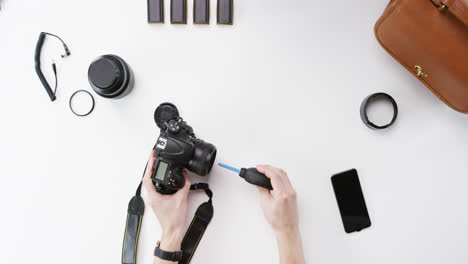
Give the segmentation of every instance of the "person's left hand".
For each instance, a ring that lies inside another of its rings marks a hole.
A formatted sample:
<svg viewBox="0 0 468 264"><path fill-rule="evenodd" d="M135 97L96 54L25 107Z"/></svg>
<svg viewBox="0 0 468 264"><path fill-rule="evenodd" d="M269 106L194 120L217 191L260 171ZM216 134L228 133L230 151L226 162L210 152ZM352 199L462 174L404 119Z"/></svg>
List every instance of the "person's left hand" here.
<svg viewBox="0 0 468 264"><path fill-rule="evenodd" d="M151 178L152 176L154 161L156 153L153 151L148 163L146 171L144 176L143 183L148 194L147 201L150 205L158 219L163 232L161 240L160 248L165 251L173 252L181 250L181 244L184 234L184 228L187 215L187 199L191 184L186 172L184 170L183 174L185 178L185 186L172 195L163 195L157 192Z"/></svg>

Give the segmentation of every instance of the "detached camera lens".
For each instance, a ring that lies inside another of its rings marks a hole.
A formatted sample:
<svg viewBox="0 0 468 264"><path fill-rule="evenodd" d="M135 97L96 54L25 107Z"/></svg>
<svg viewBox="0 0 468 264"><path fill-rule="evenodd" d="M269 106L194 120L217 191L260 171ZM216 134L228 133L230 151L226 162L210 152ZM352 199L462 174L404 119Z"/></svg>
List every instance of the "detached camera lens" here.
<svg viewBox="0 0 468 264"><path fill-rule="evenodd" d="M121 98L129 94L134 85L134 79L133 72L129 65L121 58L115 55L103 55L94 60L89 67L88 72L88 79L91 86L96 93L106 98Z"/></svg>
<svg viewBox="0 0 468 264"><path fill-rule="evenodd" d="M197 174L201 176L206 176L211 170L215 161L217 151L215 146L209 143L207 143L199 139L197 139L195 143L195 148L192 160L188 163L188 169Z"/></svg>

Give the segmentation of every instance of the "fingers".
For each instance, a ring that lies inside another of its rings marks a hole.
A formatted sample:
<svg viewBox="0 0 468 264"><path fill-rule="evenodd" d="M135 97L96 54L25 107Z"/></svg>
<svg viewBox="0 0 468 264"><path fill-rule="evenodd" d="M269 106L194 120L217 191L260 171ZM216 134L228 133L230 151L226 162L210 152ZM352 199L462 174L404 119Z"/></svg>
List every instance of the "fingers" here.
<svg viewBox="0 0 468 264"><path fill-rule="evenodd" d="M153 167L155 159L156 153L153 151L152 151L148 161L147 164L145 172L144 179L149 179L151 180L152 175L153 171Z"/></svg>
<svg viewBox="0 0 468 264"><path fill-rule="evenodd" d="M149 195L154 196L159 196L159 192L158 194L151 179L152 175L154 162L155 155L155 153L153 150L148 161L145 173L143 180L143 184L145 188Z"/></svg>
<svg viewBox="0 0 468 264"><path fill-rule="evenodd" d="M290 182L286 172L282 169L276 168L270 165L257 165L257 170L262 173L266 175L271 180L272 186L274 191L287 193L291 192L295 191L294 190Z"/></svg>
<svg viewBox="0 0 468 264"><path fill-rule="evenodd" d="M270 178L272 186L274 191L281 191L285 188L282 180L281 177L275 169L275 168L269 165L259 165L256 167L259 172L263 173L266 177Z"/></svg>
<svg viewBox="0 0 468 264"><path fill-rule="evenodd" d="M182 173L185 179L185 184L183 188L182 189L188 192L189 191L191 186L191 182L188 176L188 174L184 169Z"/></svg>
<svg viewBox="0 0 468 264"><path fill-rule="evenodd" d="M267 165L257 165L256 168L258 171L264 174L266 174L266 169Z"/></svg>
<svg viewBox="0 0 468 264"><path fill-rule="evenodd" d="M176 192L175 196L178 197L185 199L188 197L188 194L190 190L191 184L191 182L186 171L184 170L182 173L185 179L185 183L184 187Z"/></svg>
<svg viewBox="0 0 468 264"><path fill-rule="evenodd" d="M262 187L257 187L259 191L261 199L263 200L267 200L271 199L271 195L270 190L266 189Z"/></svg>
<svg viewBox="0 0 468 264"><path fill-rule="evenodd" d="M283 169L279 168L273 168L278 174L280 177L286 189L289 191L293 190L293 188L289 178L287 174Z"/></svg>

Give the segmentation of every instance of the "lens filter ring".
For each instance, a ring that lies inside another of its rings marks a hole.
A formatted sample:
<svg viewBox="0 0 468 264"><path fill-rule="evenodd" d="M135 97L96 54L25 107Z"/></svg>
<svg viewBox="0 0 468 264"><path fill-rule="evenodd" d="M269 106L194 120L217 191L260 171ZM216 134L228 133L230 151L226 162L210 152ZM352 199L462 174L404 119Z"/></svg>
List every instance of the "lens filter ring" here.
<svg viewBox="0 0 468 264"><path fill-rule="evenodd" d="M83 117L87 116L93 112L95 106L95 102L94 98L91 93L85 90L78 90L73 93L69 100L69 106L73 114L77 115L75 116ZM78 93L84 93L88 94L91 99L92 104L91 105L90 109L87 112L83 113L78 113L73 107L73 100Z"/></svg>

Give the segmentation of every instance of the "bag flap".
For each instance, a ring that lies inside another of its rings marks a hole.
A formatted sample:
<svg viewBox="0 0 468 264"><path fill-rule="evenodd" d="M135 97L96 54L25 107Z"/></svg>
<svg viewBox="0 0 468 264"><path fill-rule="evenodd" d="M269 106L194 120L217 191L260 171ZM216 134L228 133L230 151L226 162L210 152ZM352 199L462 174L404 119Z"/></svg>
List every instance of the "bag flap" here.
<svg viewBox="0 0 468 264"><path fill-rule="evenodd" d="M400 0L390 2L390 5L375 25L375 35L382 47L438 96L443 101L448 105L459 112L468 113L468 27L453 16L447 12L440 12L430 0Z"/></svg>

